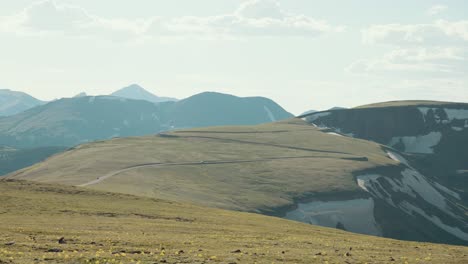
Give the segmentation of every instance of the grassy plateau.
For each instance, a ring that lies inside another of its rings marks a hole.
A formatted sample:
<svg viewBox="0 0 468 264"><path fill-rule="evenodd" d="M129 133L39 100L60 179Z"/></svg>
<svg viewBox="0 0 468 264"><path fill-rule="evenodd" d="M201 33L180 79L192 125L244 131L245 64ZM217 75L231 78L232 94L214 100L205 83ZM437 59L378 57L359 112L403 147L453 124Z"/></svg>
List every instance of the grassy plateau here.
<svg viewBox="0 0 468 264"><path fill-rule="evenodd" d="M361 192L352 173L378 167L397 166L398 162L390 159L380 145L372 142L324 133L315 127L297 118L284 122L254 126L218 127L176 131L153 136L116 139L82 145L33 166L9 175L8 178L78 186L99 190L116 192L183 202L191 202L205 206L251 212L266 211L275 208L293 205L296 200L306 197L312 193L316 194Z"/></svg>

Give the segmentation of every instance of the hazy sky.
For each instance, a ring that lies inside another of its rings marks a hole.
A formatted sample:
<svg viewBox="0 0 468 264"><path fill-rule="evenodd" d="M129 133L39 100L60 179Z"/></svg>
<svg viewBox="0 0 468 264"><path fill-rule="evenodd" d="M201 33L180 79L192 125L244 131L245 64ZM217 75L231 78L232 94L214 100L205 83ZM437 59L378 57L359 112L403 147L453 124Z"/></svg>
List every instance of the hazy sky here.
<svg viewBox="0 0 468 264"><path fill-rule="evenodd" d="M0 0L0 88L24 91L41 99L49 99L72 96L83 91L89 94L106 94L132 83L138 83L157 95L183 98L204 91L216 91L242 96L260 95L274 99L288 110L297 114L310 109L323 109L335 106L352 106L379 101L409 99L430 99L468 102L468 1L397 0L387 1L363 0L244 0L55 0L32 1L28 0Z"/></svg>

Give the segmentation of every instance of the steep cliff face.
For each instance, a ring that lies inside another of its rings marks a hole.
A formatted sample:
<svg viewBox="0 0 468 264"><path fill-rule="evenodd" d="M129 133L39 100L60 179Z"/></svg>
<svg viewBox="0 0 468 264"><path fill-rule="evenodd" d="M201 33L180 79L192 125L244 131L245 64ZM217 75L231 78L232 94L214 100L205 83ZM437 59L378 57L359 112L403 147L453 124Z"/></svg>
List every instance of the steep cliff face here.
<svg viewBox="0 0 468 264"><path fill-rule="evenodd" d="M386 103L357 108L314 113L303 117L307 121L317 126L335 133L373 141L383 144L405 153L414 166L424 174L458 190L463 199L467 202L468 177L468 104L455 103L421 102L399 102L395 104Z"/></svg>

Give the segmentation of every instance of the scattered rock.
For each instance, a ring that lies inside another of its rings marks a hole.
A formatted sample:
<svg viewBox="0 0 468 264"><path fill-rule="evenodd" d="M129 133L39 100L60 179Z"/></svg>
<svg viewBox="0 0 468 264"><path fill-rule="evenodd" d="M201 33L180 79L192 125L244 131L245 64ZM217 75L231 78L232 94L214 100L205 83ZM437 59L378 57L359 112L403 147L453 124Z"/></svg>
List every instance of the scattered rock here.
<svg viewBox="0 0 468 264"><path fill-rule="evenodd" d="M64 237L61 237L58 241L59 244L66 244L66 242Z"/></svg>
<svg viewBox="0 0 468 264"><path fill-rule="evenodd" d="M390 257L390 261L393 261L391 262L397 261L392 257Z"/></svg>
<svg viewBox="0 0 468 264"><path fill-rule="evenodd" d="M11 246L16 244L16 242L15 241L11 241L4 244L7 246Z"/></svg>
<svg viewBox="0 0 468 264"><path fill-rule="evenodd" d="M231 252L232 253L241 253L243 252L239 249L236 250Z"/></svg>
<svg viewBox="0 0 468 264"><path fill-rule="evenodd" d="M47 251L47 252L54 253L59 253L64 251L61 249L56 248L52 248L48 250Z"/></svg>
<svg viewBox="0 0 468 264"><path fill-rule="evenodd" d="M352 256L350 252L347 252L345 255L348 257Z"/></svg>

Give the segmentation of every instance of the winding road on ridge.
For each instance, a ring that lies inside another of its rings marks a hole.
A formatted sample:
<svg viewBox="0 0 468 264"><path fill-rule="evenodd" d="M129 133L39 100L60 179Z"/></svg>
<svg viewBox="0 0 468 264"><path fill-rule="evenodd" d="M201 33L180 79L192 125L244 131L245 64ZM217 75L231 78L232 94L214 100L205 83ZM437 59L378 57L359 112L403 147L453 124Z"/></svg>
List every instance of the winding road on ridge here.
<svg viewBox="0 0 468 264"><path fill-rule="evenodd" d="M315 155L301 156L273 157L248 160L225 160L180 162L160 163L149 163L136 165L111 172L92 181L82 184L76 186L80 187L84 187L97 184L116 175L137 169L152 167L175 166L196 166L207 165L230 164L262 162L277 160L298 159L324 158L322 159L331 158L337 158L346 160L367 161L367 157L359 157L349 153L336 151L329 151L305 148L283 145L250 141L214 137L210 136L181 135L177 135L161 133L159 136L173 138L187 138L204 139L222 141L222 142L237 143L253 145L260 145L279 148L305 151L310 152L331 154L344 155L346 157L320 156ZM185 132L174 132L178 134L182 134ZM285 131L274 131L279 133Z"/></svg>
<svg viewBox="0 0 468 264"><path fill-rule="evenodd" d="M137 169L152 167L175 166L200 166L207 165L230 164L246 163L263 162L277 160L297 159L320 158L337 158L337 157L327 156L291 156L289 157L277 157L265 158L249 160L230 160L208 161L186 162L162 163L153 163L143 164L137 165L122 169L109 173L94 180L83 184L77 185L79 187L84 187L97 184L105 180L122 173ZM346 160L351 160L364 161L368 159L364 157L338 157L338 158Z"/></svg>

